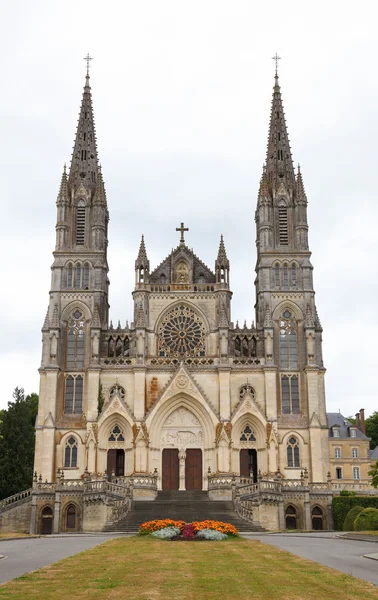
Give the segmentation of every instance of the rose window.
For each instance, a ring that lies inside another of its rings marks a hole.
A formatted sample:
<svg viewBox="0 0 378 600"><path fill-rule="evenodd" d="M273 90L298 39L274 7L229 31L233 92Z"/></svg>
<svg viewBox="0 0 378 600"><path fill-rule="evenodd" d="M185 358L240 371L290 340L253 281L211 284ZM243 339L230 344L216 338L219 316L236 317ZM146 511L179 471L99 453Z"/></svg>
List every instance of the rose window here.
<svg viewBox="0 0 378 600"><path fill-rule="evenodd" d="M185 306L181 305L167 313L159 328L159 356L205 356L205 328L198 314L193 310Z"/></svg>

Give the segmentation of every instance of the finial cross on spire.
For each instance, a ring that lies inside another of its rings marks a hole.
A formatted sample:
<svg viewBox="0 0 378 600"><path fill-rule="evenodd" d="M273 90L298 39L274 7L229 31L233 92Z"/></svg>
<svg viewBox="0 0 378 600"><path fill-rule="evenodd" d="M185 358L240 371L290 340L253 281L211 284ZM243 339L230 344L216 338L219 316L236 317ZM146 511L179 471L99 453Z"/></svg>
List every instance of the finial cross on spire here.
<svg viewBox="0 0 378 600"><path fill-rule="evenodd" d="M88 77L89 75L90 61L93 60L92 56L91 58L88 52L85 58L84 56L84 59L86 62L87 63L86 68L86 73Z"/></svg>
<svg viewBox="0 0 378 600"><path fill-rule="evenodd" d="M275 61L275 74L277 77L278 73L278 61L281 60L281 57L278 56L277 51L274 57L271 59Z"/></svg>
<svg viewBox="0 0 378 600"><path fill-rule="evenodd" d="M184 227L184 223L182 222L181 221L181 226L177 228L176 227L176 231L180 231L181 232L180 243L183 244L185 243L184 234L185 231L189 231L189 228Z"/></svg>

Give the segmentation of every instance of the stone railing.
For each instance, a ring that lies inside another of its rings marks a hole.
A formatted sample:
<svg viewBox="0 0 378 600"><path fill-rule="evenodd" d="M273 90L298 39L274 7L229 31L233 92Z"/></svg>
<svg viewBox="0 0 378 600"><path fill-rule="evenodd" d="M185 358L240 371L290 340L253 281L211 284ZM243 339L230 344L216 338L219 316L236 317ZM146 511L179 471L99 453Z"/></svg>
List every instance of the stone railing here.
<svg viewBox="0 0 378 600"><path fill-rule="evenodd" d="M121 356L119 357L111 357L101 358L100 362L102 365L119 366L132 366L136 364L136 359L134 358L125 358Z"/></svg>
<svg viewBox="0 0 378 600"><path fill-rule="evenodd" d="M361 481L355 480L349 479L351 480L342 480L335 482L334 480L331 485L333 490L336 491L348 490L349 491L362 491L371 493L375 495L378 491L371 487L371 482L367 481Z"/></svg>
<svg viewBox="0 0 378 600"><path fill-rule="evenodd" d="M235 479L233 476L209 475L208 478L208 490L225 489L230 489Z"/></svg>
<svg viewBox="0 0 378 600"><path fill-rule="evenodd" d="M63 489L66 491L68 490L72 491L75 490L79 491L83 491L84 485L84 481L80 479L66 479L63 478L59 479L56 485L56 489L60 491Z"/></svg>
<svg viewBox="0 0 378 600"><path fill-rule="evenodd" d="M113 507L112 506L112 511L110 519L113 522L117 522L126 517L131 507L131 499L128 497L121 500L116 500Z"/></svg>
<svg viewBox="0 0 378 600"><path fill-rule="evenodd" d="M113 496L124 498L130 495L130 486L123 484L115 483L112 481L107 481L107 479L98 479L94 480L88 480L84 482L84 491L86 495L93 494L109 494Z"/></svg>
<svg viewBox="0 0 378 600"><path fill-rule="evenodd" d="M192 366L196 367L205 366L211 366L215 365L219 363L219 359L216 357L199 357L189 358L167 357L153 357L151 358L147 358L145 362L147 365L158 366L177 366L183 363L186 366Z"/></svg>
<svg viewBox="0 0 378 600"><path fill-rule="evenodd" d="M141 475L139 476L132 476L131 475L130 480L134 488L146 488L157 489L157 476L153 475Z"/></svg>
<svg viewBox="0 0 378 600"><path fill-rule="evenodd" d="M6 509L12 507L16 504L20 504L32 497L31 496L32 492L32 488L30 488L26 490L13 495L0 501L0 510L2 509Z"/></svg>

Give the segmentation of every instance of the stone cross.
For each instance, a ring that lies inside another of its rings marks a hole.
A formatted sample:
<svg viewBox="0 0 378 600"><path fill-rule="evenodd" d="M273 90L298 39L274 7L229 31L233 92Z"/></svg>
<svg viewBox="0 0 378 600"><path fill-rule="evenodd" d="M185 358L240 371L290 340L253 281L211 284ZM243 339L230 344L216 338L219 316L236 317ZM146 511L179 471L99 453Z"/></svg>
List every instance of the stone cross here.
<svg viewBox="0 0 378 600"><path fill-rule="evenodd" d="M184 227L184 223L182 222L181 221L181 226L178 228L176 228L176 231L180 231L181 232L180 243L183 244L185 243L184 237L184 233L185 231L189 231L189 228Z"/></svg>

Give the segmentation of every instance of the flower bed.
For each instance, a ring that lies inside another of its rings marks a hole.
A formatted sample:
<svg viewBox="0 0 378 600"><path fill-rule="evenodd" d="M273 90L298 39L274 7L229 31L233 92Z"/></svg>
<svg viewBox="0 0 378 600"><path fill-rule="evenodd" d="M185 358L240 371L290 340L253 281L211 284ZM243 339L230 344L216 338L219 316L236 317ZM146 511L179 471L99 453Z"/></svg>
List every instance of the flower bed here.
<svg viewBox="0 0 378 600"><path fill-rule="evenodd" d="M177 541L197 541L206 540L219 541L227 539L229 537L238 535L237 529L231 524L218 521L208 520L200 522L186 523L183 521L177 521L170 519L156 520L146 522L141 525L139 529L139 534L144 535L149 534L159 539Z"/></svg>

